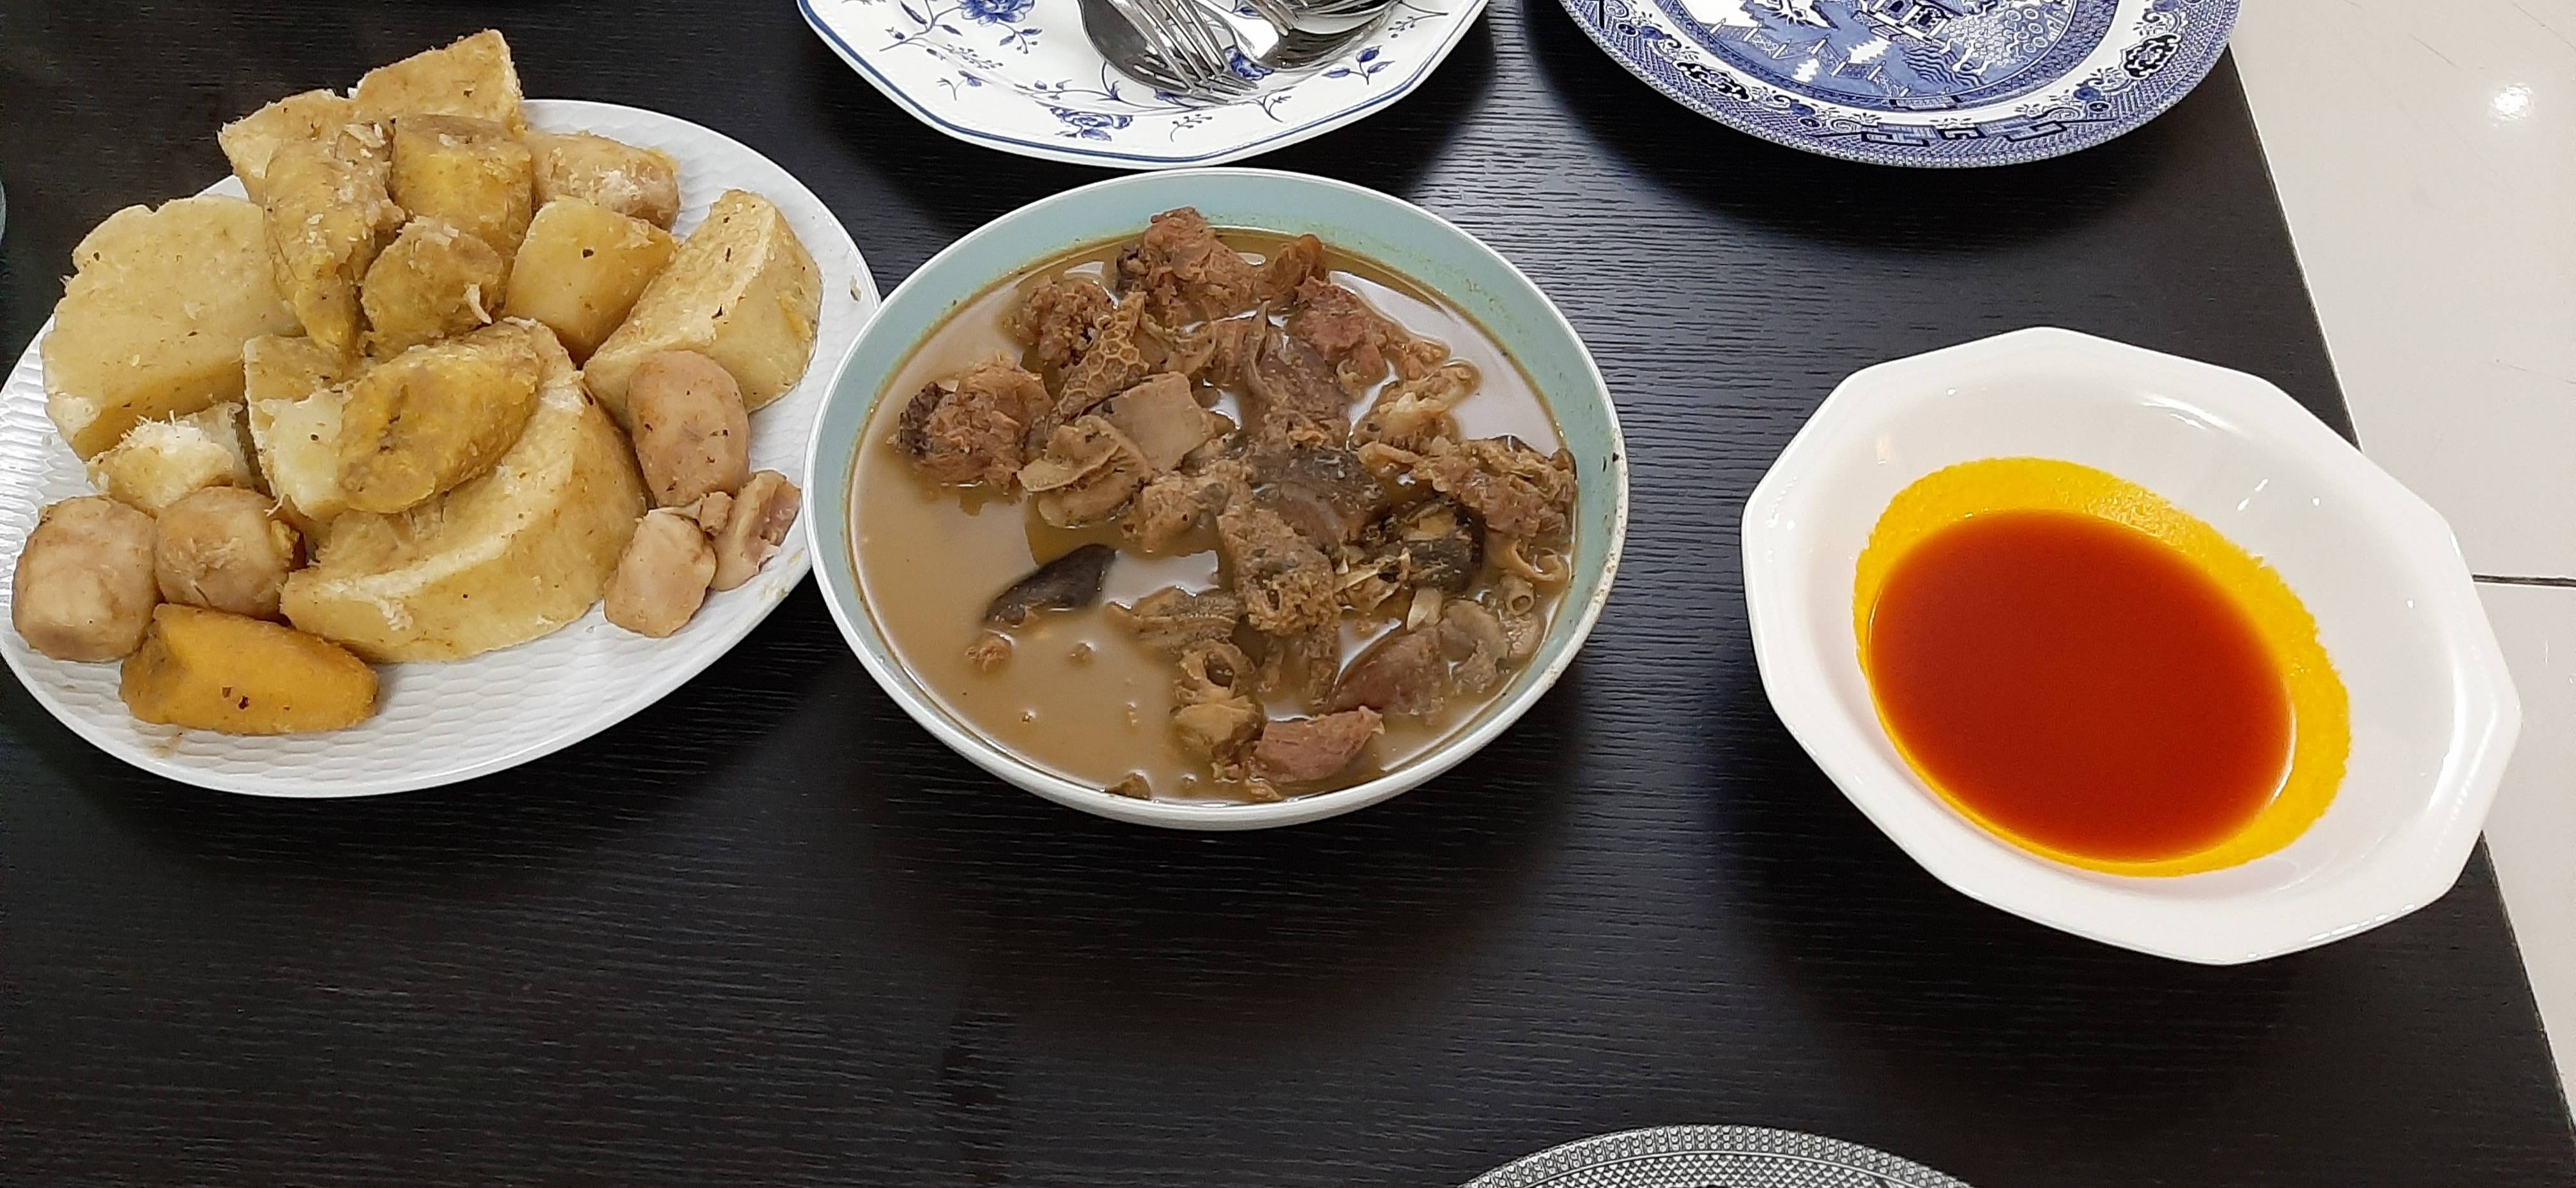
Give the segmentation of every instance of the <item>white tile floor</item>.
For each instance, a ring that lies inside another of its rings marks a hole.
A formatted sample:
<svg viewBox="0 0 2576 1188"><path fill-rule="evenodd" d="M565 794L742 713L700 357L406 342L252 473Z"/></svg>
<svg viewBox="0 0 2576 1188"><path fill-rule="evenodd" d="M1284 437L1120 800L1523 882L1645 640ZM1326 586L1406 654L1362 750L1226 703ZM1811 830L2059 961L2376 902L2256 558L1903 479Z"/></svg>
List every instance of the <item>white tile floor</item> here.
<svg viewBox="0 0 2576 1188"><path fill-rule="evenodd" d="M2477 574L2576 579L2576 218L2576 0L2336 0L2256 0L2245 5L2233 46L2280 195L2364 451L2445 512ZM2576 588L2488 584L2485 599L2525 705L2523 734L2487 831L2508 906L2563 1078L2576 1078Z"/></svg>

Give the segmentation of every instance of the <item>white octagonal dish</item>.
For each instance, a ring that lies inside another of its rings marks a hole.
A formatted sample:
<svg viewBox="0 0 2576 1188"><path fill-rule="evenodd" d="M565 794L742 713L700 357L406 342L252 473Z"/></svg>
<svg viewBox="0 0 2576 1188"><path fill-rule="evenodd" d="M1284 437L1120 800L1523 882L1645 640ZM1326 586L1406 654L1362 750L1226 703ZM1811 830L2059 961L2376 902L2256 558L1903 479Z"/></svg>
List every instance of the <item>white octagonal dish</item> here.
<svg viewBox="0 0 2576 1188"><path fill-rule="evenodd" d="M2346 938L2420 908L2452 886L2473 847L2519 728L2520 709L2499 649L2445 521L2274 385L2247 374L2056 328L2024 330L1871 367L1844 380L1782 454L1747 502L1742 539L1750 620L1765 689L1789 730L1858 808L1931 873L1971 897L2064 931L2160 956L2216 964L2255 960ZM1934 795L1902 760L1880 725L1859 659L1853 612L1855 564L1879 516L1900 489L1940 468L1981 458L2053 457L2101 469L2145 486L2211 525L2275 569L2315 616L2321 641L2349 693L2352 741L2345 777L2325 815L2286 848L2231 868L2170 878L2091 872L2034 855L1984 830Z"/></svg>

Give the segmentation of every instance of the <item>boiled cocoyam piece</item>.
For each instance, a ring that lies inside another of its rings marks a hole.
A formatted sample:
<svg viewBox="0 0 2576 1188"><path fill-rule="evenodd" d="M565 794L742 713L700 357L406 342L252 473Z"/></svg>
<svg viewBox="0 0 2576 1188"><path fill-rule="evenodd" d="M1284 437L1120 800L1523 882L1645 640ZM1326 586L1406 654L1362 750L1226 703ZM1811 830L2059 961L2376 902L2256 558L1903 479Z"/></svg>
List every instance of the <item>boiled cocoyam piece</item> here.
<svg viewBox="0 0 2576 1188"><path fill-rule="evenodd" d="M377 675L356 656L329 642L278 624L204 608L165 603L154 610L149 635L122 667L119 693L131 713L141 721L240 735L276 735L330 731L354 725L372 715L377 692Z"/></svg>
<svg viewBox="0 0 2576 1188"><path fill-rule="evenodd" d="M334 640L375 661L454 660L537 638L579 618L598 600L646 506L642 484L626 440L601 408L585 396L581 376L549 332L534 332L545 365L540 400L519 439L489 472L410 512L389 516L350 512L330 524L315 564L287 578L284 611L298 627Z"/></svg>
<svg viewBox="0 0 2576 1188"><path fill-rule="evenodd" d="M480 474L515 443L536 406L543 364L532 331L543 333L535 323L512 320L456 338L416 347L370 369L348 385L337 441L339 486L349 507L359 511L392 514L409 508Z"/></svg>
<svg viewBox="0 0 2576 1188"><path fill-rule="evenodd" d="M391 193L395 201L414 216L440 220L473 235L507 258L515 255L533 213L531 152L501 123L455 116L416 115L400 118L394 125Z"/></svg>
<svg viewBox="0 0 2576 1188"><path fill-rule="evenodd" d="M439 49L426 51L368 72L353 91L354 106L361 119L389 122L407 115L453 115L500 122L514 135L525 130L521 86L506 39L496 30L484 30Z"/></svg>
<svg viewBox="0 0 2576 1188"><path fill-rule="evenodd" d="M360 121L353 100L325 90L314 90L277 100L246 116L223 125L217 135L219 145L252 201L263 201L267 164L280 144L325 141Z"/></svg>
<svg viewBox="0 0 2576 1188"><path fill-rule="evenodd" d="M378 256L365 275L360 297L369 326L368 353L382 358L397 355L411 347L474 330L495 320L508 269L500 253L476 236L441 220L416 215Z"/></svg>
<svg viewBox="0 0 2576 1188"><path fill-rule="evenodd" d="M141 644L159 596L153 573L155 523L149 515L109 498L91 495L46 506L19 554L13 580L12 624L31 647L50 658L69 661L105 661L129 655Z"/></svg>
<svg viewBox="0 0 2576 1188"><path fill-rule="evenodd" d="M350 134L323 141L291 141L278 146L267 164L264 188L266 225L276 264L276 277L299 321L317 343L344 356L357 352L361 338L359 286L380 245L380 239L403 223L403 212L387 193L388 167L381 147Z"/></svg>
<svg viewBox="0 0 2576 1188"><path fill-rule="evenodd" d="M342 413L348 394L344 387L321 387L298 399L254 400L248 407L248 420L258 462L270 489L291 519L308 530L320 527L349 509L339 481L339 442Z"/></svg>
<svg viewBox="0 0 2576 1188"><path fill-rule="evenodd" d="M244 424L244 405L227 401L192 415L169 421L146 421L135 426L117 445L90 460L87 467L93 485L111 497L155 516L183 497L203 487L222 486L256 489L259 485Z"/></svg>
<svg viewBox="0 0 2576 1188"><path fill-rule="evenodd" d="M587 360L623 321L650 283L670 262L678 243L661 228L580 198L559 198L544 205L530 225L509 282L505 314L533 319L553 329L575 361Z"/></svg>
<svg viewBox="0 0 2576 1188"><path fill-rule="evenodd" d="M259 207L227 196L173 200L157 209L134 206L116 212L89 233L74 250L75 269L41 348L49 415L76 454L86 459L111 448L141 421L189 415L242 395L242 349L248 338L294 330L298 320L282 298L271 265Z"/></svg>
<svg viewBox="0 0 2576 1188"><path fill-rule="evenodd" d="M622 215L640 219L667 230L676 218L680 204L676 161L661 149L634 146L588 132L550 133L532 131L523 138L535 155L535 200L539 208L559 198L580 198Z"/></svg>
<svg viewBox="0 0 2576 1188"><path fill-rule="evenodd" d="M747 409L756 410L793 388L810 363L821 306L821 274L777 207L758 195L738 190L726 192L681 246L670 265L647 288L628 317L591 358L585 371L593 391L624 423L628 384L642 359L664 349L694 350L714 359L736 378Z"/></svg>
<svg viewBox="0 0 2576 1188"><path fill-rule="evenodd" d="M251 339L243 345L244 400L253 405L272 400L299 400L324 387L340 382L352 372L351 362L306 337L270 335Z"/></svg>

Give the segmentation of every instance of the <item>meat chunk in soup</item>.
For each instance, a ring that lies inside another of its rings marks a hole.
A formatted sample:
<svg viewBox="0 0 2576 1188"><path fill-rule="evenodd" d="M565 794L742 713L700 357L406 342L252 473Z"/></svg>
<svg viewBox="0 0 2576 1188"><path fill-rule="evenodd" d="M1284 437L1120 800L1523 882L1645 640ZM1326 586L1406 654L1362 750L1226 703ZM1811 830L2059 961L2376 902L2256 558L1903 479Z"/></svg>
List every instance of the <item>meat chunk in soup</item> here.
<svg viewBox="0 0 2576 1188"><path fill-rule="evenodd" d="M1282 300L1323 265L1323 245L1311 235L1292 240L1262 265L1255 265L1223 241L1197 210L1185 207L1158 215L1117 263L1123 291L1143 293L1156 320L1171 325L1232 317L1265 302Z"/></svg>
<svg viewBox="0 0 2576 1188"><path fill-rule="evenodd" d="M1007 488L1024 462L1028 429L1047 413L1051 400L1040 377L998 357L978 364L946 384L932 383L913 396L903 412L895 442L928 479L945 484L985 484Z"/></svg>
<svg viewBox="0 0 2576 1188"><path fill-rule="evenodd" d="M1152 554L1166 551L1206 524L1236 500L1249 501L1250 484L1248 467L1236 459L1218 459L1200 468L1156 476L1138 492L1121 526L1127 540L1141 550Z"/></svg>
<svg viewBox="0 0 2576 1188"><path fill-rule="evenodd" d="M1349 396L1341 387L1328 361L1303 341L1272 330L1265 338L1244 372L1248 414L1259 437L1272 440L1286 439L1301 429L1321 430L1328 439L1339 439L1344 435Z"/></svg>
<svg viewBox="0 0 2576 1188"><path fill-rule="evenodd" d="M1113 606L1111 614L1148 647L1177 660L1199 646L1229 641L1245 615L1243 600L1226 590L1186 591L1178 587L1165 587L1124 606Z"/></svg>
<svg viewBox="0 0 2576 1188"><path fill-rule="evenodd" d="M1475 390L1480 380L1472 364L1452 361L1418 378L1399 380L1387 386L1353 428L1351 437L1355 444L1375 443L1411 452L1427 449L1433 440L1460 438L1454 408Z"/></svg>
<svg viewBox="0 0 2576 1188"><path fill-rule="evenodd" d="M1251 770L1258 777L1285 783L1307 783L1327 779L1347 768L1382 730L1382 716L1373 709L1358 708L1312 718L1277 721L1266 724L1252 749Z"/></svg>
<svg viewBox="0 0 2576 1188"><path fill-rule="evenodd" d="M1320 547L1329 549L1354 539L1383 509L1387 503L1385 488L1353 451L1339 445L1291 445L1258 449L1247 460L1254 487L1255 502L1274 511Z"/></svg>
<svg viewBox="0 0 2576 1188"><path fill-rule="evenodd" d="M1233 587L1245 605L1247 622L1256 630L1274 636L1291 636L1336 623L1340 612L1333 565L1315 545L1274 511L1257 505L1228 507L1217 519L1221 555L1232 576Z"/></svg>
<svg viewBox="0 0 2576 1188"><path fill-rule="evenodd" d="M1143 303L1137 298L1122 299L1096 326L1092 340L1075 362L1065 371L1053 408L1055 422L1067 422L1091 410L1093 406L1145 378L1151 372L1139 340L1143 318Z"/></svg>
<svg viewBox="0 0 2576 1188"><path fill-rule="evenodd" d="M1115 305L1107 291L1088 277L1074 276L1051 279L1032 288L1014 313L1011 329L1018 341L1034 347L1043 366L1059 370L1069 367L1089 349L1096 333Z"/></svg>
<svg viewBox="0 0 2576 1188"><path fill-rule="evenodd" d="M1094 543L1081 546L1041 566L1002 591L988 606L984 622L999 626L1021 626L1032 613L1048 610L1067 610L1087 606L1098 597L1108 571L1117 554L1110 546Z"/></svg>
<svg viewBox="0 0 2576 1188"><path fill-rule="evenodd" d="M1021 487L1037 495L1038 513L1052 526L1068 528L1103 522L1121 511L1152 474L1152 465L1135 443L1102 416L1085 416L1054 429L1042 454L1018 470Z"/></svg>
<svg viewBox="0 0 2576 1188"><path fill-rule="evenodd" d="M1354 659L1340 674L1325 705L1328 710L1340 711L1364 707L1386 714L1426 715L1435 711L1445 702L1450 676L1450 663L1443 653L1441 632L1435 627L1394 631Z"/></svg>
<svg viewBox="0 0 2576 1188"><path fill-rule="evenodd" d="M1503 437L1456 443L1440 438L1418 453L1375 444L1362 446L1359 456L1385 478L1415 482L1448 496L1477 514L1492 533L1507 539L1545 544L1565 540L1571 531L1571 513L1578 484L1570 453L1542 454L1516 439Z"/></svg>
<svg viewBox="0 0 2576 1188"><path fill-rule="evenodd" d="M1230 426L1198 404L1189 378L1167 372L1149 378L1104 403L1103 417L1134 442L1157 472L1171 470L1192 452Z"/></svg>

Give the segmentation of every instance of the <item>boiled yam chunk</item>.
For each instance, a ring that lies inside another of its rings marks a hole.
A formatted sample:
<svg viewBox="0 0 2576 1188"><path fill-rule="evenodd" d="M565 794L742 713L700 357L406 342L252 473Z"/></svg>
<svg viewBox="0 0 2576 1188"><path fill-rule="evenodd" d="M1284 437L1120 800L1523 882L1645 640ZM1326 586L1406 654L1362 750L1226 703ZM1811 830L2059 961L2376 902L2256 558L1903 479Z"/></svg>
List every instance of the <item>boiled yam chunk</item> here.
<svg viewBox="0 0 2576 1188"><path fill-rule="evenodd" d="M223 125L217 135L218 143L253 202L263 201L267 166L276 149L284 143L326 141L359 121L354 101L326 90L313 90L277 100L246 116Z"/></svg>
<svg viewBox="0 0 2576 1188"><path fill-rule="evenodd" d="M369 324L368 352L379 357L396 356L408 348L471 331L495 320L508 268L500 253L477 236L437 219L416 216L407 222L395 240L380 253L365 275L360 299Z"/></svg>
<svg viewBox="0 0 2576 1188"><path fill-rule="evenodd" d="M713 358L737 379L747 409L756 410L793 388L810 363L821 306L821 275L813 259L776 206L757 195L735 189L722 194L703 223L682 244L670 265L648 286L625 321L591 357L585 373L595 394L624 422L628 384L642 359L664 349L693 350Z"/></svg>
<svg viewBox="0 0 2576 1188"><path fill-rule="evenodd" d="M134 206L116 212L81 240L74 253L75 268L42 346L48 413L76 454L86 459L109 449L142 421L189 415L242 395L242 346L255 336L293 331L298 321L281 296L271 267L259 207L226 196L174 200L157 209Z"/></svg>
<svg viewBox="0 0 2576 1188"><path fill-rule="evenodd" d="M114 499L156 516L184 496L207 486L228 486L256 489L259 485L244 424L244 405L227 401L186 417L138 423L117 445L90 460L87 468L93 485Z"/></svg>
<svg viewBox="0 0 2576 1188"><path fill-rule="evenodd" d="M440 220L483 241L507 260L517 252L533 213L533 166L530 151L500 122L455 116L417 115L402 117L394 124L391 187L394 200L413 216Z"/></svg>
<svg viewBox="0 0 2576 1188"><path fill-rule="evenodd" d="M351 653L320 638L273 623L205 608L165 603L155 609L143 646L122 667L119 693L130 711L141 721L240 735L280 735L335 730L357 724L372 714L377 691L376 673Z"/></svg>
<svg viewBox="0 0 2576 1188"><path fill-rule="evenodd" d="M515 443L537 404L542 362L534 336L544 332L533 323L513 320L465 336L416 347L370 369L348 385L337 442L339 485L349 506L359 512L394 513L410 508L483 472Z"/></svg>
<svg viewBox="0 0 2576 1188"><path fill-rule="evenodd" d="M264 188L266 225L275 260L277 282L307 334L319 344L344 356L358 352L362 330L359 286L382 241L403 222L403 212L386 192L387 166L381 150L350 135L323 141L292 141L279 145L267 164Z"/></svg>
<svg viewBox="0 0 2576 1188"><path fill-rule="evenodd" d="M560 198L579 198L619 214L640 219L667 231L675 220L680 204L676 162L663 150L632 146L588 132L564 133L529 132L524 139L536 157L535 200L539 208Z"/></svg>
<svg viewBox="0 0 2576 1188"><path fill-rule="evenodd" d="M339 441L342 411L349 395L343 386L322 387L301 398L253 401L249 406L249 424L258 463L270 489L290 518L308 530L320 527L350 508L339 481Z"/></svg>
<svg viewBox="0 0 2576 1188"><path fill-rule="evenodd" d="M552 328L575 361L587 360L627 317L641 295L671 261L678 243L663 229L580 198L568 197L548 201L531 222L510 279L503 311L507 316L531 318Z"/></svg>
<svg viewBox="0 0 2576 1188"><path fill-rule="evenodd" d="M539 402L517 441L485 474L401 515L346 514L330 524L315 564L288 577L284 609L294 624L380 662L459 659L542 636L580 617L598 600L646 506L641 479L626 440L598 404L586 398L581 377L549 332L532 331L544 365Z"/></svg>
<svg viewBox="0 0 2576 1188"><path fill-rule="evenodd" d="M454 115L498 122L515 135L525 130L521 87L508 44L498 30L484 30L437 50L425 51L368 72L353 91L354 108L361 119L390 122L407 115Z"/></svg>

